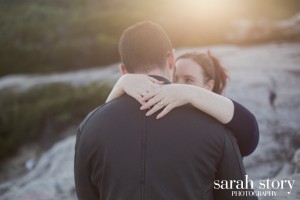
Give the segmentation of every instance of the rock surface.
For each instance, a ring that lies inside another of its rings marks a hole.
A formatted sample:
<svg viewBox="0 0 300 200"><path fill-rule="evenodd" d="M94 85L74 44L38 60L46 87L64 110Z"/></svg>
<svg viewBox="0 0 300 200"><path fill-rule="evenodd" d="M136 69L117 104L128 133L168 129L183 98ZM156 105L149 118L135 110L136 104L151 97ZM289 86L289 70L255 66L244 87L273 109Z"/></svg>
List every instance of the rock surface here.
<svg viewBox="0 0 300 200"><path fill-rule="evenodd" d="M300 13L296 13L293 17L287 19L275 20L271 21L266 19L254 20L250 20L244 19L235 21L233 24L233 30L227 34L226 38L229 42L238 43L250 43L272 41L276 40L279 41L300 41Z"/></svg>
<svg viewBox="0 0 300 200"><path fill-rule="evenodd" d="M292 43L274 44L269 44L246 47L230 46L214 46L198 49L182 49L177 52L178 55L184 52L194 50L206 51L208 48L216 55L228 70L230 76L230 80L225 95L241 103L254 113L258 120L260 131L260 141L258 147L254 153L244 159L245 166L250 178L250 179L258 181L269 178L273 180L280 179L296 180L291 194L288 194L286 190L279 190L276 197L260 197L260 199L272 199L276 200L287 199L300 199L300 184L299 163L299 152L295 153L300 147L300 92L299 88L300 82L300 43L290 44ZM0 200L6 200L14 199L17 200L60 200L77 199L74 191L73 170L73 163L75 136L71 136L59 142L55 145L38 160L34 168L22 177L12 180L0 184ZM18 87L18 83L13 83L14 87ZM79 79L87 81L87 77ZM114 74L116 70L114 69L110 72ZM79 76L77 77L84 77L84 73ZM108 77L107 74L103 77Z"/></svg>
<svg viewBox="0 0 300 200"><path fill-rule="evenodd" d="M32 88L32 87L55 83L69 83L74 86L84 86L93 82L97 82L114 83L119 76L117 65L116 64L103 68L97 68L85 70L81 70L73 72L69 72L57 74L47 75L7 75L0 79L0 90L9 89L13 89L19 91L23 91Z"/></svg>

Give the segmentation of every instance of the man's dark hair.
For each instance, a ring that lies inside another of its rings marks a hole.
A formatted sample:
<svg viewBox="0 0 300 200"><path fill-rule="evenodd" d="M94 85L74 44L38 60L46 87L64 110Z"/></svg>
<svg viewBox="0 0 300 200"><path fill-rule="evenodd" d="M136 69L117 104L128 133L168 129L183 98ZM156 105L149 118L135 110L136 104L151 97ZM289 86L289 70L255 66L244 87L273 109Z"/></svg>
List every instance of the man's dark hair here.
<svg viewBox="0 0 300 200"><path fill-rule="evenodd" d="M157 24L149 21L145 21L136 24L126 29L123 33L120 39L119 44L119 50L120 56L122 61L129 73L140 72L147 72L155 68L161 68L165 67L166 61L168 56L172 50L172 45L169 38L163 28Z"/></svg>

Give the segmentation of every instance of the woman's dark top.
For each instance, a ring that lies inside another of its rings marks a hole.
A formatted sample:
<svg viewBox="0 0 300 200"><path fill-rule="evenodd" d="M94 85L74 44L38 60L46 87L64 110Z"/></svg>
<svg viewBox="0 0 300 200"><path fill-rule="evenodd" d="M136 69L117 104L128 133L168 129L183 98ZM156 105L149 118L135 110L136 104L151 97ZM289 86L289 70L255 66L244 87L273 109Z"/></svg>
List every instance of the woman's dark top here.
<svg viewBox="0 0 300 200"><path fill-rule="evenodd" d="M235 136L237 139L239 148L242 156L247 156L251 154L256 148L258 144L259 138L259 130L257 122L255 116L248 110L245 107L238 103L232 100L232 101L234 105L234 112L233 117L230 122L228 122L225 126L232 131Z"/></svg>

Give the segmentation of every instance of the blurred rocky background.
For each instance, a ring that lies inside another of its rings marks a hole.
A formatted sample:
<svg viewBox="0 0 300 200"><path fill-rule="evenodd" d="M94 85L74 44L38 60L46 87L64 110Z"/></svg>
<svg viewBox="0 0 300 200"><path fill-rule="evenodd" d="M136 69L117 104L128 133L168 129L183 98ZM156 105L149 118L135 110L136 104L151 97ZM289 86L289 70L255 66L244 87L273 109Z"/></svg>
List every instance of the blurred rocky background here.
<svg viewBox="0 0 300 200"><path fill-rule="evenodd" d="M178 55L184 52L197 50L204 51L211 50L228 70L230 78L225 95L241 103L254 113L258 121L261 135L257 150L243 160L250 178L257 181L268 178L272 180L283 179L297 180L290 195L284 190L279 190L277 197L261 197L261 199L300 199L300 91L298 87L300 79L300 5L297 0L247 0L243 1L233 0L191 0L185 1L157 0L146 2L134 0L125 1L117 0L54 0L50 1L36 0L21 1L17 0L0 0L0 159L0 200L25 200L76 199L73 176L73 165L75 134L77 126L87 113L104 102L112 86L119 76L117 68L118 62L117 43L123 29L136 22L149 19L159 23L165 28L170 36Z"/></svg>

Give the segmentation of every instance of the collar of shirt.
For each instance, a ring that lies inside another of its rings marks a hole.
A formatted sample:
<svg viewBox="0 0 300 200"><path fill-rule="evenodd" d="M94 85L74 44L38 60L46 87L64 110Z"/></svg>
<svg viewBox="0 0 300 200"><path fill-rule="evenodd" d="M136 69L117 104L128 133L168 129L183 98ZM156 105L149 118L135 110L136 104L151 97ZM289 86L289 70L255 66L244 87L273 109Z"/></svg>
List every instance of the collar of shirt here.
<svg viewBox="0 0 300 200"><path fill-rule="evenodd" d="M160 81L163 81L165 85L166 84L171 84L171 82L167 79L163 77L155 75L148 75Z"/></svg>

